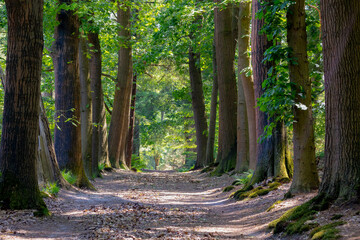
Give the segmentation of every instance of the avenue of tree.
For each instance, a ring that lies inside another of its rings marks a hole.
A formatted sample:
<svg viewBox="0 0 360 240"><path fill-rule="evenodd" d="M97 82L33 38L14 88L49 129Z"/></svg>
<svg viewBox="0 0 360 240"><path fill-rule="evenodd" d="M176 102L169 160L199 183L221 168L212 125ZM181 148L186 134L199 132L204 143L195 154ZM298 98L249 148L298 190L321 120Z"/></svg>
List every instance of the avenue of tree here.
<svg viewBox="0 0 360 240"><path fill-rule="evenodd" d="M334 202L346 203L360 200L360 2L356 0L257 0L222 1L178 0L146 2L136 1L6 0L0 2L1 29L7 33L0 35L0 76L2 81L1 102L3 109L0 155L0 204L3 209L38 209L41 214L46 214L46 206L40 194L39 185L55 182L62 187L71 188L59 171L69 171L76 178L75 187L94 189L90 180L101 176L101 169L121 168L125 169L168 166L211 170L214 176L233 171L238 172L253 171L249 186L270 178L293 180L288 194L309 192L318 189L320 195ZM322 180L318 175L316 156L318 152L324 152L324 170Z"/></svg>

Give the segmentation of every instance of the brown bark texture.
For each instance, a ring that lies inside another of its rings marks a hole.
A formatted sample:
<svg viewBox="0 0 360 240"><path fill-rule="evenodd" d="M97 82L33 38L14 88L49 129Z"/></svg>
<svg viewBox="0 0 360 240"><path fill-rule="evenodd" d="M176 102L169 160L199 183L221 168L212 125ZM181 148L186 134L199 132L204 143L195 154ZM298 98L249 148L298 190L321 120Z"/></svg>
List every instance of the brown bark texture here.
<svg viewBox="0 0 360 240"><path fill-rule="evenodd" d="M120 27L119 36L124 40L120 42L121 46L119 52L119 57L118 72L116 88L114 100L114 104L110 126L109 133L109 156L112 167L119 168L127 168L125 161L125 146L128 130L129 123L130 105L132 85L132 53L130 39L130 7L125 4L127 3L119 2L117 17Z"/></svg>
<svg viewBox="0 0 360 240"><path fill-rule="evenodd" d="M79 46L79 62L80 92L81 96L80 105L81 133L81 139L82 159L84 166L85 172L88 178L92 179L94 178L94 174L92 170L92 158L91 154L92 148L92 104L90 84L90 75L88 53L89 55L89 49L87 40L81 36Z"/></svg>
<svg viewBox="0 0 360 240"><path fill-rule="evenodd" d="M101 116L102 105L104 104L102 94L103 94L101 81L102 65L101 49L99 37L99 33L88 33L88 40L91 45L90 50L90 80L91 84L92 106L92 124L93 122L92 131L92 150L91 154L92 158L91 167L93 176L99 176L100 172L98 166L100 161L99 156L100 146L101 148L100 141L101 133L102 129Z"/></svg>
<svg viewBox="0 0 360 240"><path fill-rule="evenodd" d="M65 168L71 171L77 178L76 186L84 188L93 188L85 174L81 154L81 129L79 125L80 115L80 91L79 68L78 50L79 46L79 22L78 18L73 11L61 9L57 15L57 20L59 24L55 29L55 38L53 59L54 61L55 85L55 91L56 95L55 102L56 115L55 142L55 150L60 168ZM60 4L64 3L68 4L71 2L64 0L59 0Z"/></svg>
<svg viewBox="0 0 360 240"><path fill-rule="evenodd" d="M233 22L232 13L232 5L228 4L224 9L215 9L215 40L217 64L217 70L219 93L219 146L217 158L219 165L215 171L220 174L234 169L236 164L237 152L237 92L235 72L233 63L235 55L235 41L232 23ZM221 2L217 0L216 2Z"/></svg>
<svg viewBox="0 0 360 240"><path fill-rule="evenodd" d="M201 168L205 166L206 157L207 137L207 122L205 114L205 104L203 91L201 71L200 64L200 53L195 53L193 47L190 47L189 52L189 72L191 87L191 91L192 105L194 117L196 134L197 156L195 164L195 169Z"/></svg>
<svg viewBox="0 0 360 240"><path fill-rule="evenodd" d="M213 81L211 97L211 101L209 125L207 144L206 155L206 165L209 166L213 164L215 160L214 157L215 134L216 128L217 108L218 104L218 82L216 70L216 55L215 44L214 42L213 49Z"/></svg>
<svg viewBox="0 0 360 240"><path fill-rule="evenodd" d="M309 63L307 57L307 39L305 17L305 0L296 0L289 8L287 14L287 37L288 45L291 50L289 56L292 60L289 65L289 73L290 81L295 84L297 91L293 113L294 113L293 134L294 156L294 174L290 192L294 193L301 192L308 192L318 188L319 184L319 179L315 159L315 149L314 130L312 113L311 82L309 75Z"/></svg>
<svg viewBox="0 0 360 240"><path fill-rule="evenodd" d="M129 129L127 138L126 149L126 164L130 169L131 167L131 163L133 151L134 139L135 116L136 98L136 93L137 87L136 80L137 82L137 77L136 73L133 77L132 95L131 99L130 110L130 114Z"/></svg>
<svg viewBox="0 0 360 240"><path fill-rule="evenodd" d="M237 159L235 171L239 172L243 172L249 170L250 156L249 127L248 122L248 114L246 101L243 84L244 83L252 82L251 77L247 77L245 72L242 71L250 66L250 59L247 53L249 46L250 21L251 14L250 11L250 2L240 2L239 8L238 21L238 37L237 35L238 43L238 96L237 119L237 142L238 146L237 151ZM254 110L254 106L250 107ZM252 91L252 89L246 89Z"/></svg>
<svg viewBox="0 0 360 240"><path fill-rule="evenodd" d="M245 73L241 73L241 81L244 93L246 105L247 117L249 136L249 168L254 170L256 166L256 155L257 139L256 135L255 102L254 84L253 80L251 76L247 77ZM250 58L246 56L248 56L247 52L249 48L250 42L250 38L251 6L250 2L244 1L240 3L239 24L238 29L239 33L238 42L238 46L239 56L243 56L239 61L239 70L242 71L246 68L249 68L251 64Z"/></svg>
<svg viewBox="0 0 360 240"><path fill-rule="evenodd" d="M21 1L15 0L5 0L8 20L8 34L6 68L6 77L4 89L5 93L3 119L0 154L0 170L2 174L0 181L0 203L2 208L19 209L46 209L46 206L40 195L36 169L36 165L39 124L39 107L43 41L43 0L37 0Z"/></svg>
<svg viewBox="0 0 360 240"><path fill-rule="evenodd" d="M326 196L339 202L345 202L354 200L358 202L360 195L360 115L360 23L360 1L356 0L321 0L323 46L325 81L326 134L325 145L325 162L324 173L320 190L320 194L325 194Z"/></svg>

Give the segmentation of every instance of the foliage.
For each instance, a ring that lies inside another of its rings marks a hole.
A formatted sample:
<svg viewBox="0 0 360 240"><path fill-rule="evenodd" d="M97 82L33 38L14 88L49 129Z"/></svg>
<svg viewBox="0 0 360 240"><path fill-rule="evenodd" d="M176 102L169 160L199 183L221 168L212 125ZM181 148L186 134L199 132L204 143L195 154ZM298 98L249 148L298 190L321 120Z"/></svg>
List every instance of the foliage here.
<svg viewBox="0 0 360 240"><path fill-rule="evenodd" d="M66 181L72 185L76 183L77 179L77 177L73 175L70 171L62 170L61 173L63 177Z"/></svg>
<svg viewBox="0 0 360 240"><path fill-rule="evenodd" d="M140 157L134 154L132 156L131 162L131 166L132 170L133 168L137 170L137 171L141 171L141 169L143 169L147 167L147 165L143 162L142 161Z"/></svg>
<svg viewBox="0 0 360 240"><path fill-rule="evenodd" d="M55 183L47 183L45 187L42 190L42 195L45 196L56 196L58 193L60 189L60 188L57 184L57 183L53 182Z"/></svg>
<svg viewBox="0 0 360 240"><path fill-rule="evenodd" d="M238 177L236 177L235 181L231 184L236 186L241 185L247 185L250 181L253 175L253 170L249 170L249 171L243 173Z"/></svg>

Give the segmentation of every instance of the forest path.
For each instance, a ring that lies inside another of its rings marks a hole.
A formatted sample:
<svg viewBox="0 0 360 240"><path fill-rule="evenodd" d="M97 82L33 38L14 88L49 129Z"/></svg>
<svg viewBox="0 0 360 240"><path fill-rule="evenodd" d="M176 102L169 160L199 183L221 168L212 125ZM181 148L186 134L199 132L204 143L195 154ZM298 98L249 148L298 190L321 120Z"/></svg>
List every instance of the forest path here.
<svg viewBox="0 0 360 240"><path fill-rule="evenodd" d="M279 190L275 191L264 197L238 202L228 198L229 193L222 193L222 188L231 184L234 178L226 175L219 177L210 177L197 171L186 173L153 171L149 172L137 173L118 170L114 172L105 173L102 179L96 179L94 184L98 191L75 191L61 190L57 198L46 200L49 209L52 213L52 217L42 218L32 217L32 211L0 211L0 239L143 239L265 239L271 237L271 233L267 229L267 224L287 209L305 199L295 199L287 203L280 208L270 212L266 212L267 208L282 197L288 186L281 186Z"/></svg>

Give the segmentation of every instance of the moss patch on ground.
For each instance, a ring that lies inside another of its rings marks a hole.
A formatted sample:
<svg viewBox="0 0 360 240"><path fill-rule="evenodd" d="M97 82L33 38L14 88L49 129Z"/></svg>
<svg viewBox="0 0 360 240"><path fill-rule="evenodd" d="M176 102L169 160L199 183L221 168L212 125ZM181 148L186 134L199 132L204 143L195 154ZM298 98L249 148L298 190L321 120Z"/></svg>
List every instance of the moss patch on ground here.
<svg viewBox="0 0 360 240"><path fill-rule="evenodd" d="M235 187L231 185L226 187L223 189L223 192L228 192L232 191Z"/></svg>
<svg viewBox="0 0 360 240"><path fill-rule="evenodd" d="M329 199L320 195L299 206L293 208L284 213L281 217L273 221L269 224L269 228L274 229L274 233L286 232L286 234L290 235L304 232L318 226L318 224L308 220L314 220L316 212L324 210L328 208L330 203Z"/></svg>
<svg viewBox="0 0 360 240"><path fill-rule="evenodd" d="M259 186L255 188L252 187L254 186L245 186L244 188L237 191L232 195L230 196L232 197L239 201L248 198L255 198L259 196L263 196L266 195L272 191L277 190L280 185L281 187L282 183L281 182L275 181L263 186Z"/></svg>
<svg viewBox="0 0 360 240"><path fill-rule="evenodd" d="M276 205L281 203L282 201L283 203L283 200L279 200L277 201L270 206L266 211L269 212L273 209L274 209Z"/></svg>
<svg viewBox="0 0 360 240"><path fill-rule="evenodd" d="M343 225L347 222L342 221L338 221L336 222L335 222L321 226L319 226L312 230L310 234L312 240L319 239L337 239L341 238L341 235L337 234L341 231L335 228L338 226Z"/></svg>

